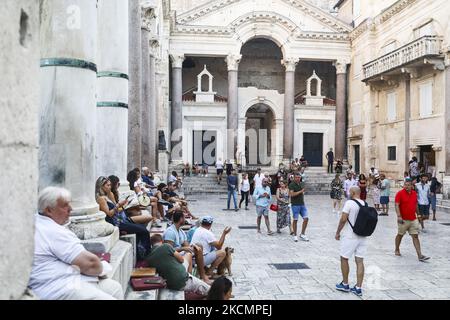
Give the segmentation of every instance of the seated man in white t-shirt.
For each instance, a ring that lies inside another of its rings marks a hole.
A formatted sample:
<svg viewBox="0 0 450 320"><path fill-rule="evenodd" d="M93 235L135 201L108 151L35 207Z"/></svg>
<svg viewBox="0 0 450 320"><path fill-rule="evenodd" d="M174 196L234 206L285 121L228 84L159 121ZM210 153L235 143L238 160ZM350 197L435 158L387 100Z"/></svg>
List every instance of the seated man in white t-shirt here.
<svg viewBox="0 0 450 320"><path fill-rule="evenodd" d="M118 282L108 279L103 279L112 269L108 263L99 259L96 255L85 250L80 241L75 234L64 226L68 223L71 210L70 202L72 197L67 189L48 187L40 193L38 206L39 212L35 218L35 248L33 264L29 282L29 286L38 297L43 300L108 300L123 299L123 291L121 286Z"/></svg>
<svg viewBox="0 0 450 320"><path fill-rule="evenodd" d="M201 245L203 249L204 260L204 264L206 267L210 266L206 271L207 276L212 276L214 271L224 259L226 255L226 251L222 249L225 241L226 235L231 231L230 227L225 228L219 241L218 242L214 234L210 231L212 224L214 220L213 217L207 216L201 219L201 225L195 232L191 240L191 244Z"/></svg>
<svg viewBox="0 0 450 320"><path fill-rule="evenodd" d="M363 295L361 289L364 276L364 265L363 261L367 251L367 237L359 236L353 232L352 226L354 226L360 209L359 205L354 200L358 201L363 207L366 203L360 199L360 188L356 186L352 186L349 191L350 199L345 204L342 210L342 215L338 227L335 238L341 241L340 253L341 259L341 269L343 277L343 281L335 286L337 290L345 292L351 292L359 296ZM357 268L357 284L352 288L350 288L348 280L349 276L349 264L348 260L354 255ZM340 235L343 229L342 236Z"/></svg>

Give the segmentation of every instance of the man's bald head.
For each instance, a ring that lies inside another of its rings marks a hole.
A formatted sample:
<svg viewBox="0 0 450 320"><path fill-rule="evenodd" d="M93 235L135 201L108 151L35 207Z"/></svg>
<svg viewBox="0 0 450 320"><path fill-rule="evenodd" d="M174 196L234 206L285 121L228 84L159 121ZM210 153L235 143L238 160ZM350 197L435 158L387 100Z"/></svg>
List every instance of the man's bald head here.
<svg viewBox="0 0 450 320"><path fill-rule="evenodd" d="M355 186L354 186L350 188L350 194L351 198L360 198L361 191L359 187Z"/></svg>

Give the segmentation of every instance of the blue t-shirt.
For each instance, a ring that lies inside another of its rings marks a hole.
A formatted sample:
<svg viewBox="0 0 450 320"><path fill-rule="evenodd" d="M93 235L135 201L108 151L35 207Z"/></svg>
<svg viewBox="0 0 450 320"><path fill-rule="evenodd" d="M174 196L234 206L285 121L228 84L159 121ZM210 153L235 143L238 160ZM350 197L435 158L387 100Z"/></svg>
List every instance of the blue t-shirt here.
<svg viewBox="0 0 450 320"><path fill-rule="evenodd" d="M199 227L193 227L187 232L186 237L187 235L187 240L190 244L192 240L192 238L195 232L198 228Z"/></svg>
<svg viewBox="0 0 450 320"><path fill-rule="evenodd" d="M143 182L148 185L150 186L154 186L154 182L151 180L149 176L142 175L141 177Z"/></svg>
<svg viewBox="0 0 450 320"><path fill-rule="evenodd" d="M163 236L164 241L170 241L174 243L174 247L175 249L180 248L183 243L187 241L187 237L184 231L180 229L181 230L177 230L175 225L174 224L167 228Z"/></svg>
<svg viewBox="0 0 450 320"><path fill-rule="evenodd" d="M231 175L227 177L228 189L229 191L233 191L236 190L238 182L237 177L232 175Z"/></svg>

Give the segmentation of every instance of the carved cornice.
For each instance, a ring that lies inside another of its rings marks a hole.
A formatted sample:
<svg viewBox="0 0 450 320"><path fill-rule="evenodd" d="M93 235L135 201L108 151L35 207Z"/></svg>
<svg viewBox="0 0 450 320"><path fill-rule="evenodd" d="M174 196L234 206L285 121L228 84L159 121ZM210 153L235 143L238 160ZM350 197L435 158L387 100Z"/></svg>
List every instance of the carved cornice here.
<svg viewBox="0 0 450 320"><path fill-rule="evenodd" d="M228 71L237 71L238 69L239 64L242 58L242 55L234 54L230 54L226 57L225 62L227 63Z"/></svg>
<svg viewBox="0 0 450 320"><path fill-rule="evenodd" d="M339 33L344 33L352 31L352 27L335 18L331 15L312 5L302 0L280 0L300 10L319 21L325 24L334 30ZM196 20L213 12L240 1L241 0L214 0L191 10L181 15L177 19L177 23L184 25Z"/></svg>
<svg viewBox="0 0 450 320"><path fill-rule="evenodd" d="M356 39L367 31L369 30L372 31L376 30L377 27L387 21L407 8L419 0L399 0L380 14L373 19L367 19L351 32L350 37L352 41Z"/></svg>

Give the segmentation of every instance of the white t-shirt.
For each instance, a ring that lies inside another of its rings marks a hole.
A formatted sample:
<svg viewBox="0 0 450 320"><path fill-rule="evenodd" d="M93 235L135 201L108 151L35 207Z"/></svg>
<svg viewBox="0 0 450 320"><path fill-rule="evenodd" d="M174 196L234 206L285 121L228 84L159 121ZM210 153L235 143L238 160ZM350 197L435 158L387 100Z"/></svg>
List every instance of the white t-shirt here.
<svg viewBox="0 0 450 320"><path fill-rule="evenodd" d="M254 177L255 187L255 189L259 187L262 187L262 180L265 178L263 174L262 173L259 177L257 173Z"/></svg>
<svg viewBox="0 0 450 320"><path fill-rule="evenodd" d="M244 192L248 192L250 189L250 184L248 179L244 179L246 180L242 180L242 184L241 191Z"/></svg>
<svg viewBox="0 0 450 320"><path fill-rule="evenodd" d="M360 207L352 200L347 200L341 212L349 214L349 218L348 219L351 223L354 226ZM347 222L343 230L342 235L345 238L362 239L366 239L366 237L362 237L357 235L354 233L352 228L347 221ZM356 200L364 206L365 204L363 200Z"/></svg>
<svg viewBox="0 0 450 320"><path fill-rule="evenodd" d="M171 175L170 176L168 180L169 183L174 182L178 181L177 180L177 178L175 176Z"/></svg>
<svg viewBox="0 0 450 320"><path fill-rule="evenodd" d="M215 250L215 248L209 244L218 240L216 238L215 236L211 231L206 229L202 227L199 227L195 232L192 238L191 243L192 244L201 244L203 247L203 255L206 255L211 252Z"/></svg>
<svg viewBox="0 0 450 320"><path fill-rule="evenodd" d="M223 169L224 166L222 160L221 162L220 160L216 162L216 169L220 169L219 170Z"/></svg>
<svg viewBox="0 0 450 320"><path fill-rule="evenodd" d="M97 282L99 278L80 275L78 270L71 265L77 256L86 251L77 237L74 233L65 227L58 224L50 218L37 214L35 218L35 243L34 258L29 282L29 286L38 297L43 300L59 300L66 294L75 289L77 285L82 281L88 281Z"/></svg>

